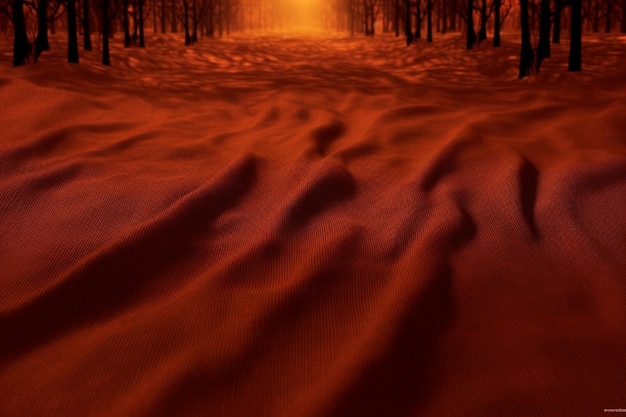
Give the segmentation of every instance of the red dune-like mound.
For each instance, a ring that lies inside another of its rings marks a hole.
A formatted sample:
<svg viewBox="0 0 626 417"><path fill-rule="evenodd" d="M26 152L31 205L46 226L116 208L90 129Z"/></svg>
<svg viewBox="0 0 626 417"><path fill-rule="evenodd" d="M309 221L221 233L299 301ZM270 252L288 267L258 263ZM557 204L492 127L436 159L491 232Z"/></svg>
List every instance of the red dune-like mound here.
<svg viewBox="0 0 626 417"><path fill-rule="evenodd" d="M584 42L584 72L567 74L567 44L554 46L540 73L517 81L518 39L506 35L499 51L485 45L467 53L456 33L408 48L397 38L292 37L248 34L183 48L179 38L155 34L144 50L113 45L111 68L99 67L97 54L85 53L79 66L64 63L64 39L52 36L53 47L38 64L12 69L7 50L0 58L0 331L0 416L270 416L274 417L491 416L589 416L626 405L626 37L615 35L589 36Z"/></svg>

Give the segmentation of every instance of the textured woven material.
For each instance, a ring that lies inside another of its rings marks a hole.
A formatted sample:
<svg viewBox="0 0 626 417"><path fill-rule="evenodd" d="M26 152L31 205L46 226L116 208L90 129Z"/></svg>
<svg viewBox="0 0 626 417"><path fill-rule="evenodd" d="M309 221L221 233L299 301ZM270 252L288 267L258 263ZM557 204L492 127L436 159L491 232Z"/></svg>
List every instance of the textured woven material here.
<svg viewBox="0 0 626 417"><path fill-rule="evenodd" d="M338 416L599 416L605 408L626 408L626 94L622 39L590 44L586 56L613 56L621 66L587 67L583 75L563 74L566 47L558 48L532 81L515 81L517 43L465 53L456 35L431 48L403 49L401 41L383 36L373 40L241 38L183 50L178 39L154 40L147 51L113 49L113 68L103 70L89 54L78 67L63 64L63 44L35 66L12 70L2 60L0 132L0 416Z"/></svg>

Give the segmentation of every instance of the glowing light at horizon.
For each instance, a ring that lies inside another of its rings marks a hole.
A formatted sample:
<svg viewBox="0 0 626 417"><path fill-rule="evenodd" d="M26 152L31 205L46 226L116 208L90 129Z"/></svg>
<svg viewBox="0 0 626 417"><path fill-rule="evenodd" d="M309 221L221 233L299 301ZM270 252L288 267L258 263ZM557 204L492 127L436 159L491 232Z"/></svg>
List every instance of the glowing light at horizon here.
<svg viewBox="0 0 626 417"><path fill-rule="evenodd" d="M282 4L288 11L288 13L292 19L288 24L289 28L297 30L308 31L315 30L318 25L318 21L316 19L316 6L318 6L319 0L282 0Z"/></svg>

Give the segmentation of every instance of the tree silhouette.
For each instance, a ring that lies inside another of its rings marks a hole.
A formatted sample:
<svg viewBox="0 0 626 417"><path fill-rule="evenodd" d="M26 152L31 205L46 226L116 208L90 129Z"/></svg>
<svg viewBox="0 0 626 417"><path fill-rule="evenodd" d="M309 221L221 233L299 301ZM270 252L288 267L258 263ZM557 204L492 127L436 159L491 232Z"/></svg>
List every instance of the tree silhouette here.
<svg viewBox="0 0 626 417"><path fill-rule="evenodd" d="M48 27L53 30L52 22L63 13L67 13L67 22L62 26L68 33L68 62L78 63L77 21L81 24L84 36L84 47L87 51L92 47L90 37L93 23L90 19L97 17L102 43L102 64L111 65L110 43L116 30L123 31L123 41L125 48L131 46L135 37L140 47L145 47L144 19L152 21L154 31L164 33L170 22L173 30L179 25L183 25L185 45L193 45L203 36L214 37L216 31L230 33L232 23L234 30L279 28L294 17L294 10L280 0L154 0L146 4L144 0L0 0L0 9L7 22L13 23L14 37L14 66L24 65L33 55L35 63L43 51L50 49L47 37ZM466 49L470 50L485 38L489 27L493 28L493 47L500 47L502 25L511 9L512 0L330 0L312 11L314 18L325 27L373 36L381 23L383 33L395 32L397 36L404 29L407 47L421 37L422 19L425 26L427 42L432 42L436 32L443 33L461 26L466 37ZM622 0L519 0L521 39L519 78L525 77L534 71L539 72L545 59L550 57L550 43L560 42L562 10L570 21L565 27L570 33L570 53L568 67L569 71L580 71L582 67L582 36L583 24L592 29L598 27L606 32L613 30L620 21L624 27ZM38 29L31 49L28 33L30 14L36 16ZM538 37L537 45L533 45L535 30ZM119 15L119 30L115 27ZM481 19L475 25L474 17Z"/></svg>
<svg viewBox="0 0 626 417"><path fill-rule="evenodd" d="M413 43L413 37L411 19L411 4L410 0L404 0L405 6L405 31L407 46L408 46Z"/></svg>
<svg viewBox="0 0 626 417"><path fill-rule="evenodd" d="M523 78L527 76L532 72L534 57L531 41L529 17L529 13L528 0L520 0L521 37L522 39L519 66L519 79Z"/></svg>
<svg viewBox="0 0 626 417"><path fill-rule="evenodd" d="M540 28L539 39L537 49L537 54L536 71L539 72L541 64L545 58L549 58L551 54L550 45L550 35L551 17L550 0L541 0Z"/></svg>
<svg viewBox="0 0 626 417"><path fill-rule="evenodd" d="M34 60L37 61L42 52L49 50L48 29L48 0L40 0L32 2L32 5L37 14L38 29L36 38L34 44Z"/></svg>
<svg viewBox="0 0 626 417"><path fill-rule="evenodd" d="M28 36L26 28L26 23L23 9L24 7L24 0L5 0L0 2L0 25L3 29L8 30L8 25L4 23L12 22L14 39L13 46L13 66L15 67L23 65L27 63L30 57L32 48Z"/></svg>
<svg viewBox="0 0 626 417"><path fill-rule="evenodd" d="M144 23L144 0L137 0L138 6L137 12L138 16L138 20L137 22L139 33L139 47L144 48L145 46Z"/></svg>
<svg viewBox="0 0 626 417"><path fill-rule="evenodd" d="M427 0L427 42L431 42L433 41L432 18L432 0Z"/></svg>
<svg viewBox="0 0 626 417"><path fill-rule="evenodd" d="M85 51L91 51L92 49L91 37L90 24L90 17L89 13L90 9L90 5L89 0L83 0L83 17L82 21L83 31L83 38L84 42L83 46Z"/></svg>
<svg viewBox="0 0 626 417"><path fill-rule="evenodd" d="M130 33L129 13L128 12L129 5L128 0L122 0L122 23L124 35L124 39L123 44L125 48L131 47L132 39Z"/></svg>
<svg viewBox="0 0 626 417"><path fill-rule="evenodd" d="M481 0L481 5L479 9L480 15L480 26L478 34L478 42L481 42L487 39L487 22L491 14L488 11L487 0Z"/></svg>
<svg viewBox="0 0 626 417"><path fill-rule="evenodd" d="M622 8L621 25L621 33L626 33L626 0L623 0L622 3L621 10Z"/></svg>
<svg viewBox="0 0 626 417"><path fill-rule="evenodd" d="M571 11L570 47L569 54L569 60L568 71L582 71L582 0L572 0Z"/></svg>
<svg viewBox="0 0 626 417"><path fill-rule="evenodd" d="M473 15L474 5L474 0L467 0L466 17L466 49L471 50L475 46L476 42L476 35L474 27Z"/></svg>
<svg viewBox="0 0 626 417"><path fill-rule="evenodd" d="M68 59L67 57L69 63L78 63L79 61L78 46L76 13L75 2L77 0L67 0L66 7L67 7L67 11L68 49Z"/></svg>
<svg viewBox="0 0 626 417"><path fill-rule="evenodd" d="M562 12L565 6L565 0L555 0L555 10L553 15L553 19L554 25L553 29L552 44L560 44L561 27L562 28L561 24Z"/></svg>
<svg viewBox="0 0 626 417"><path fill-rule="evenodd" d="M109 39L111 35L111 24L116 17L118 13L119 8L123 6L120 2L112 3L111 0L100 0L101 26L102 48L102 64L107 66L111 65Z"/></svg>
<svg viewBox="0 0 626 417"><path fill-rule="evenodd" d="M416 27L414 39L421 39L422 17L423 19L422 12L422 0L416 0L416 8L415 12L416 20Z"/></svg>
<svg viewBox="0 0 626 417"><path fill-rule="evenodd" d="M501 0L494 0L494 10L495 14L494 17L494 24L493 47L501 47L501 9L502 5Z"/></svg>

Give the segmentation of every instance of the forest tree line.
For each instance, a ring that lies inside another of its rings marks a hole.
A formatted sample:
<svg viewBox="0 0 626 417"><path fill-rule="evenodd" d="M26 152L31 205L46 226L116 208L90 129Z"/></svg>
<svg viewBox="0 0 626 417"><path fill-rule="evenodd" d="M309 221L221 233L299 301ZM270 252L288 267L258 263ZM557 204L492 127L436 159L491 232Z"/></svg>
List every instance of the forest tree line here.
<svg viewBox="0 0 626 417"><path fill-rule="evenodd" d="M398 35L408 33L407 24L411 26L412 32L408 42L427 36L429 18L432 31L439 33L456 32L465 28L469 9L471 8L477 42L487 39L487 29L493 32L511 16L507 24L515 30L521 30L520 0L441 0L334 0L334 4L325 6L325 28L330 29L336 21L338 30L374 36L375 32L371 17L376 16L377 27L384 33L394 32ZM587 31L594 32L606 32L619 31L626 34L626 0L583 0L581 5L582 9L582 20ZM553 0L543 3L539 0L528 0L529 22L531 29L538 31L542 7L549 6L548 14L554 27L554 43L559 43L562 31L569 29L569 22L563 19L568 16L572 0ZM335 20L327 18L336 14Z"/></svg>
<svg viewBox="0 0 626 417"><path fill-rule="evenodd" d="M564 31L568 31L570 40L569 71L580 71L582 67L582 32L584 26L588 31L609 33L617 29L622 33L626 33L626 0L335 0L334 10L327 10L326 16L336 13L335 21L339 30L362 33L367 36L374 36L378 25L382 32L395 32L396 36L404 35L407 46L424 37L428 43L433 41L433 33L461 32L466 40L466 49L470 50L487 39L488 30L492 32L493 47L501 46L501 31L505 21L521 34L521 46L519 68L519 78L525 77L533 71L539 72L542 62L551 55L550 44L559 44ZM537 34L538 41L536 45L532 45L532 33Z"/></svg>
<svg viewBox="0 0 626 417"><path fill-rule="evenodd" d="M539 70L543 60L550 56L550 43L560 43L564 30L570 34L570 71L581 70L581 30L610 32L616 30L626 34L626 0L329 0L320 2L308 11L310 20L319 28L373 36L378 32L393 33L404 38L408 46L422 38L431 43L435 33L460 32L465 38L468 51L487 39L490 31L494 48L501 45L500 33L505 22L521 34L520 78ZM279 29L289 26L296 18L294 5L281 0L0 0L0 32L6 33L13 28L13 66L20 66L32 60L36 62L44 52L50 49L48 34L61 30L68 33L68 63L79 63L79 42L84 50L93 50L92 38L96 32L101 42L102 65L111 65L109 42L118 32L124 47L145 47L145 33L147 29L157 33L183 33L185 46L193 45L201 37L214 38L229 34L234 31ZM537 45L531 43L532 33L538 33Z"/></svg>

